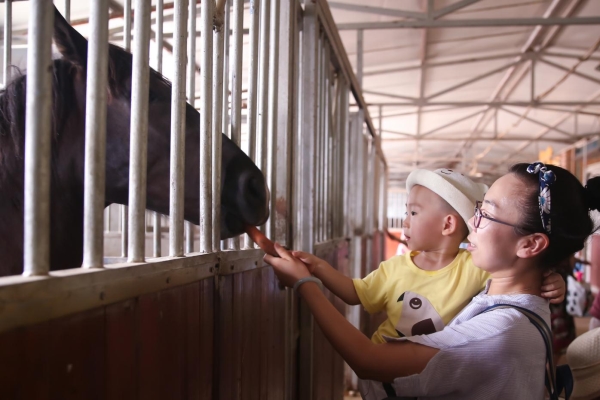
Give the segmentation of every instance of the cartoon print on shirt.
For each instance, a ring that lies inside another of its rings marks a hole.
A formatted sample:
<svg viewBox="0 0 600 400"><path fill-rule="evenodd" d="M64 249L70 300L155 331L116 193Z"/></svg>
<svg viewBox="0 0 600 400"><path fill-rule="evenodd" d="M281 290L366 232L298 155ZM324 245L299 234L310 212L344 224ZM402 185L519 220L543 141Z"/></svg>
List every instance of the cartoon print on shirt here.
<svg viewBox="0 0 600 400"><path fill-rule="evenodd" d="M444 328L444 324L440 316L428 299L414 292L406 291L396 300L399 302L403 301L401 315L399 320L395 326L396 330L400 336L411 336L428 334L440 331Z"/></svg>

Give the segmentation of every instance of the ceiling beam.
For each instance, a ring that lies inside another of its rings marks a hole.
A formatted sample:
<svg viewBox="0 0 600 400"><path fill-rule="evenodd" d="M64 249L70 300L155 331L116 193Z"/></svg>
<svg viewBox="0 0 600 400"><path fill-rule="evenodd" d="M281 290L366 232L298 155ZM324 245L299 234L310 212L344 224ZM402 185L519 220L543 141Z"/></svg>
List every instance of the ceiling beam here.
<svg viewBox="0 0 600 400"><path fill-rule="evenodd" d="M482 101L435 101L431 102L418 100L415 102L375 102L367 104L370 106L384 106L388 107L395 106L406 106L415 107L420 105L423 107L446 106L450 106L458 108L486 106L489 107L514 106L519 107L530 107L555 106L580 107L600 105L600 101L544 101L540 102L534 101L492 101L488 102Z"/></svg>
<svg viewBox="0 0 600 400"><path fill-rule="evenodd" d="M339 30L355 30L359 29L368 30L394 29L413 28L458 28L481 27L523 26L541 26L574 25L600 25L600 17L596 16L592 17L556 18L525 18L503 19L476 19L454 20L427 20L409 21L369 22L341 23L337 25Z"/></svg>
<svg viewBox="0 0 600 400"><path fill-rule="evenodd" d="M434 19L440 18L446 15L454 12L461 9L473 4L479 1L480 0L462 0L455 3L433 12L433 15L432 15Z"/></svg>
<svg viewBox="0 0 600 400"><path fill-rule="evenodd" d="M328 1L328 4L331 9L337 9L349 11L355 11L360 13L364 13L388 16L389 17L413 18L416 19L427 19L427 14L421 12L417 12L397 9L385 8L368 6L344 3Z"/></svg>

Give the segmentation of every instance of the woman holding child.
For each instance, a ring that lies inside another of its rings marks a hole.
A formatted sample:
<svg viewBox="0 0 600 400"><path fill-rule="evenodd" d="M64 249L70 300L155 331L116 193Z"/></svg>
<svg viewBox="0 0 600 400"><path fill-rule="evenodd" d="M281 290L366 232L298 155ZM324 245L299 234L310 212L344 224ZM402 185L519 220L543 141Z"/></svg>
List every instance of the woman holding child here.
<svg viewBox="0 0 600 400"><path fill-rule="evenodd" d="M569 171L558 167L536 163L514 165L510 172L496 181L475 208L475 216L469 220L469 248L474 265L491 275L485 290L474 298L446 327L429 335L413 336L415 330L409 330L403 338L385 338L386 343L373 343L357 330L329 303L306 265L294 255L300 256L314 271L320 262L314 257L301 253L293 254L277 245L281 258L265 257L285 285L295 287L305 300L321 328L336 349L361 379L361 392L365 399L404 397L479 399L483 398L540 399L544 397L544 380L546 360L546 346L539 331L530 321L528 315L536 314L548 325L550 318L548 302L541 297L543 278L548 271L582 248L585 240L594 230L588 211L600 207L600 178L591 179L585 189ZM409 255L421 269L445 267L455 243L451 241L439 249L432 243L422 243L423 252ZM443 211L444 203L439 203L437 219L441 214L443 223L437 227L443 236L462 230L454 205ZM433 218L434 209L429 210L425 201L412 217L409 236L415 244L432 232L424 230L421 237L415 237L417 218ZM424 304L421 299L409 302L409 306L420 307ZM420 190L412 196L415 186L409 195L409 204ZM323 275L326 285L330 270ZM455 250L454 257L466 257ZM347 300L354 301L351 290ZM335 287L333 293L344 292ZM420 255L429 252L427 259Z"/></svg>

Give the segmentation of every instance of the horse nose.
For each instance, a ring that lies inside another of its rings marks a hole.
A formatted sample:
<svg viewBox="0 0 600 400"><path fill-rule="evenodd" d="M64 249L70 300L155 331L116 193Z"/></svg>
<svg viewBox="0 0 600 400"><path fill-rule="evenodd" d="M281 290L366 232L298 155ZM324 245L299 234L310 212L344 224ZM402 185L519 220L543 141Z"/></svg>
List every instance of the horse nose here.
<svg viewBox="0 0 600 400"><path fill-rule="evenodd" d="M258 171L252 171L241 175L240 189L242 189L241 194L238 198L240 202L239 206L245 221L252 225L261 225L268 219L269 213L269 209L268 205L270 197L270 193L263 174Z"/></svg>

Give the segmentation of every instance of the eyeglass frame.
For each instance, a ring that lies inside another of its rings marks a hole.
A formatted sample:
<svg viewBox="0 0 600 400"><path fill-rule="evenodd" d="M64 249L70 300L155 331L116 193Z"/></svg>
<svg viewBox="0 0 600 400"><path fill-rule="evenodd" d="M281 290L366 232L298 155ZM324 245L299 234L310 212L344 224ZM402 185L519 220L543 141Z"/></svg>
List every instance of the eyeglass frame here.
<svg viewBox="0 0 600 400"><path fill-rule="evenodd" d="M480 206L484 203L481 201L477 201L474 210L474 216L473 225L475 229L479 229L480 225L482 219L486 219L491 221L505 225L518 229L528 232L530 232L530 230L517 225L511 224L482 214Z"/></svg>

